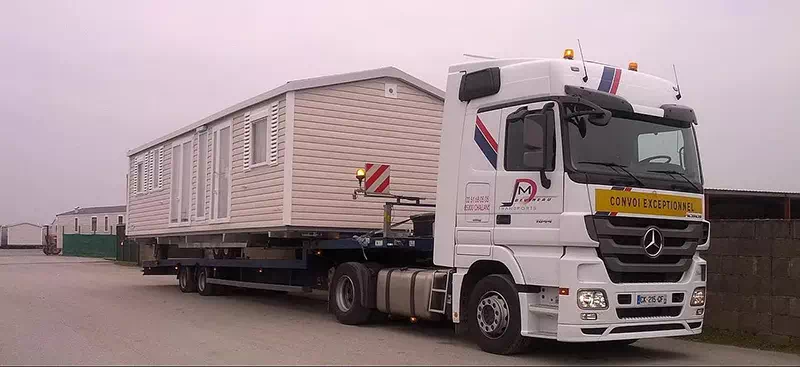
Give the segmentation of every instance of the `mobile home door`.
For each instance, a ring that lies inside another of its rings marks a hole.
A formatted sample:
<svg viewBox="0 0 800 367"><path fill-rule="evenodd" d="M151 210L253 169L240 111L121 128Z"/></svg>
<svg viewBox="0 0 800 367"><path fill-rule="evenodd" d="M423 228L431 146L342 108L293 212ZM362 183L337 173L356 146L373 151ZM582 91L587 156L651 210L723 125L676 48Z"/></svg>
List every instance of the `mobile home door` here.
<svg viewBox="0 0 800 367"><path fill-rule="evenodd" d="M212 130L213 154L212 207L211 214L213 220L223 220L229 218L230 206L231 177L230 176L232 136L230 121L216 126Z"/></svg>

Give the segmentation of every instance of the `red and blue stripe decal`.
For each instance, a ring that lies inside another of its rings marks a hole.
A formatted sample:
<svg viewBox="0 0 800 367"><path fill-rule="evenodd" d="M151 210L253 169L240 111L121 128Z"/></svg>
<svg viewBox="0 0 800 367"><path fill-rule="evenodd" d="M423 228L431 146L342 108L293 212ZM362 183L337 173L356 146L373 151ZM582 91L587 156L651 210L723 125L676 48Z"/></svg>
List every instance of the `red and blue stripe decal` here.
<svg viewBox="0 0 800 367"><path fill-rule="evenodd" d="M492 166L496 169L498 150L498 144L479 117L476 117L474 139L481 151Z"/></svg>
<svg viewBox="0 0 800 367"><path fill-rule="evenodd" d="M612 94L616 94L619 85L622 72L621 69L604 66L603 72L598 89L598 90Z"/></svg>

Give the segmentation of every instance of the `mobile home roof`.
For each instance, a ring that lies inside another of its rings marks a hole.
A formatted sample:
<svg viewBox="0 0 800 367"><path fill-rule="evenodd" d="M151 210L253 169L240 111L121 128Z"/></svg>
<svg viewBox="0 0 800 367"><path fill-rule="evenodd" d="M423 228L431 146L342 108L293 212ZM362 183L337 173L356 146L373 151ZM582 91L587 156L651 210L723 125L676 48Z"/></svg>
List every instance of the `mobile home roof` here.
<svg viewBox="0 0 800 367"><path fill-rule="evenodd" d="M281 86L234 105L183 128L128 151L128 156L134 155L155 145L160 144L195 130L199 127L256 104L288 92L354 82L385 77L399 79L416 87L443 101L445 96L443 91L417 78L394 67L386 67L377 69L298 80L290 81Z"/></svg>
<svg viewBox="0 0 800 367"><path fill-rule="evenodd" d="M89 207L78 207L72 210L57 214L55 216L72 215L95 214L112 213L122 213L126 212L127 205L123 205L119 206L111 206Z"/></svg>

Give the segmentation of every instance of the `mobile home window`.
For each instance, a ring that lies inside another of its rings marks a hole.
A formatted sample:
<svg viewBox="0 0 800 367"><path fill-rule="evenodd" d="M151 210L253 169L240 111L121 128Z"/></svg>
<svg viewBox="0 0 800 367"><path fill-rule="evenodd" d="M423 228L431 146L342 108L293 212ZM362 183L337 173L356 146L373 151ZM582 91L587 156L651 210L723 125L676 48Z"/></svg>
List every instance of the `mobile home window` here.
<svg viewBox="0 0 800 367"><path fill-rule="evenodd" d="M198 156L197 167L196 216L198 218L204 218L206 213L206 199L207 177L208 144L208 136L207 132L198 133Z"/></svg>
<svg viewBox="0 0 800 367"><path fill-rule="evenodd" d="M142 193L143 191L144 170L144 166L143 162L138 162L136 166L136 192L138 193Z"/></svg>
<svg viewBox="0 0 800 367"><path fill-rule="evenodd" d="M253 164L258 164L265 163L267 159L268 142L268 128L267 119L264 118L259 120L252 122L252 128L251 143L252 149L251 153L252 155L251 159Z"/></svg>
<svg viewBox="0 0 800 367"><path fill-rule="evenodd" d="M107 232L109 231L109 220L108 216L105 216L104 219L104 231Z"/></svg>
<svg viewBox="0 0 800 367"><path fill-rule="evenodd" d="M150 154L151 155L150 164L152 165L151 176L149 179L149 189L152 190L160 188L159 183L160 182L159 178L161 174L160 171L161 167L160 166L159 149L153 149Z"/></svg>
<svg viewBox="0 0 800 367"><path fill-rule="evenodd" d="M93 233L97 231L97 217L92 217L91 220L91 229Z"/></svg>
<svg viewBox="0 0 800 367"><path fill-rule="evenodd" d="M189 223L192 183L192 147L190 139L189 141L177 142L172 146L171 189L170 223Z"/></svg>

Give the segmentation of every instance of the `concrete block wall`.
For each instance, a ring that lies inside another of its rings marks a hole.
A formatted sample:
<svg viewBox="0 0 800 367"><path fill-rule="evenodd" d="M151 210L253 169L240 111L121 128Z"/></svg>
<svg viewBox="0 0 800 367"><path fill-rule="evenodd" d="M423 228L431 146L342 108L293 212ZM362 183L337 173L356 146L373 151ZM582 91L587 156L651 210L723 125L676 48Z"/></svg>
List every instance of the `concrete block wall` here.
<svg viewBox="0 0 800 367"><path fill-rule="evenodd" d="M702 255L708 262L708 295L706 317L706 326L721 329L743 331L769 336L779 342L800 342L800 220L717 220L711 222L711 249Z"/></svg>

